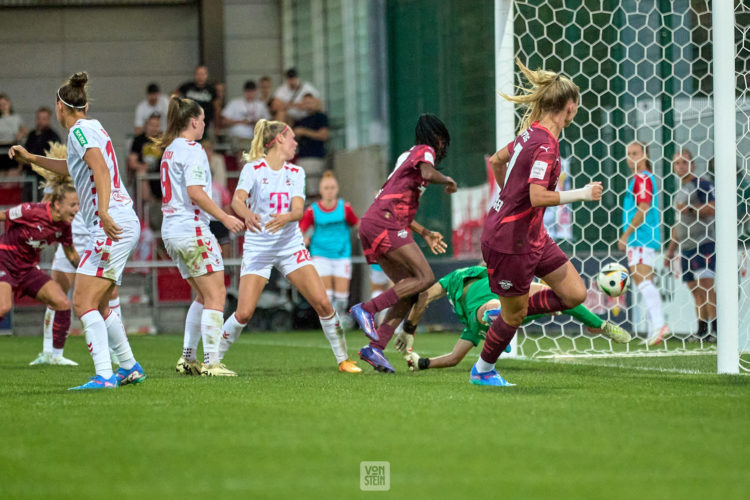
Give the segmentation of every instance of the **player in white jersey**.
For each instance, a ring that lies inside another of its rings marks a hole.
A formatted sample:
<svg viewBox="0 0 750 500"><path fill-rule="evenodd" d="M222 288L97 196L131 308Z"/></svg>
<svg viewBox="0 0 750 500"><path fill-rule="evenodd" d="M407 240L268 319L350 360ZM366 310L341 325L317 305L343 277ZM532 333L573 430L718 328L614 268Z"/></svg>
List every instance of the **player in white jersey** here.
<svg viewBox="0 0 750 500"><path fill-rule="evenodd" d="M127 259L137 243L140 232L140 223L133 209L133 203L125 188L121 185L114 149L107 133L97 120L86 118L88 103L86 87L88 76L85 72L73 74L57 91L56 114L61 125L68 130L67 160L31 155L22 146L12 146L9 155L24 163L33 163L59 174L71 176L78 195L84 223L91 236L80 259L73 296L73 308L83 324L87 345L95 365L96 375L86 383L70 389L104 389L143 381L146 377L142 368L133 355L119 315L112 313L108 303L114 286L119 285ZM113 372L109 351L111 345L121 364L116 373Z"/></svg>
<svg viewBox="0 0 750 500"><path fill-rule="evenodd" d="M332 348L341 372L358 373L362 370L348 357L346 342L339 318L330 302L322 282L305 247L298 222L303 216L305 193L305 174L303 169L289 162L295 155L297 144L292 130L284 123L262 119L256 124L250 152L243 157L247 163L243 168L232 202L232 208L245 222L246 229L237 309L224 324L219 354L222 358L251 318L273 267L277 268L300 292L319 315L323 330Z"/></svg>
<svg viewBox="0 0 750 500"><path fill-rule="evenodd" d="M163 219L161 233L167 252L176 264L183 279L187 280L196 295L186 317L182 355L177 362L176 371L182 375L236 376L236 373L226 368L219 360L219 341L222 333L223 315L226 294L223 262L219 243L209 228L209 215L222 222L230 231L240 233L244 227L243 222L223 211L211 198L211 175L207 155L199 142L204 132L204 111L196 101L175 96L170 99L167 130L159 142L159 148L165 148L160 167L161 174ZM197 347L202 337L205 363L201 366L196 359Z"/></svg>

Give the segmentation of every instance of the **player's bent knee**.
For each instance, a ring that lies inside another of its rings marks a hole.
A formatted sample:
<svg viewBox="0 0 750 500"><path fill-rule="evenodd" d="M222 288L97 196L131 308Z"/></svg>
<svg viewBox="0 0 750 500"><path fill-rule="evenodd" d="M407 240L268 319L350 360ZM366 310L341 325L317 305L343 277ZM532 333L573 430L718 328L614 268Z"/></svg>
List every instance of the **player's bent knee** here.
<svg viewBox="0 0 750 500"><path fill-rule="evenodd" d="M5 317L9 313L11 308L10 305L6 304L0 304L0 319Z"/></svg>
<svg viewBox="0 0 750 500"><path fill-rule="evenodd" d="M52 304L52 308L57 311L63 311L71 309L71 304L66 296L61 296L63 297L53 300Z"/></svg>

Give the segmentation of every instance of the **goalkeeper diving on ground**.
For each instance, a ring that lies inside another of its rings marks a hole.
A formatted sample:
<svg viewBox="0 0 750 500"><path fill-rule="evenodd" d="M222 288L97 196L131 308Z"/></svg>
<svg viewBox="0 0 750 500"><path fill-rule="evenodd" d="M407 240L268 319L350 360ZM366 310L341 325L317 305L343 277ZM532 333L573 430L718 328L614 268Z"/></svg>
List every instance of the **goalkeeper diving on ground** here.
<svg viewBox="0 0 750 500"><path fill-rule="evenodd" d="M491 292L486 266L473 266L458 269L445 276L427 290L421 293L411 310L404 324L404 330L396 337L395 346L404 356L410 369L414 371L430 368L452 367L460 363L470 350L484 340L491 322L499 313L500 303L498 296ZM452 352L431 358L420 357L413 349L416 326L430 303L446 296L451 304L464 329ZM560 311L579 320L593 333L600 333L619 343L628 343L632 336L625 330L609 321L601 319L582 304L573 308ZM530 290L531 295L547 288L546 285L533 283ZM524 324L544 316L540 314L525 317Z"/></svg>

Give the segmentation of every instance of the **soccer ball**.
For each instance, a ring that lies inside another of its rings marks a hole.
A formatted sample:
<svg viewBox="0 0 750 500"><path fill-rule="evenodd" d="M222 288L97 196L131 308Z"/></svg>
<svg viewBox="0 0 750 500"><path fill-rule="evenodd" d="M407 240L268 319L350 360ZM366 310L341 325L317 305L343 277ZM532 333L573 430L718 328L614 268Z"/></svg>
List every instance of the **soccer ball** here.
<svg viewBox="0 0 750 500"><path fill-rule="evenodd" d="M630 278L628 270L623 266L614 262L612 262L605 265L600 271L596 277L597 284L601 291L611 297L617 297L626 291L629 284Z"/></svg>

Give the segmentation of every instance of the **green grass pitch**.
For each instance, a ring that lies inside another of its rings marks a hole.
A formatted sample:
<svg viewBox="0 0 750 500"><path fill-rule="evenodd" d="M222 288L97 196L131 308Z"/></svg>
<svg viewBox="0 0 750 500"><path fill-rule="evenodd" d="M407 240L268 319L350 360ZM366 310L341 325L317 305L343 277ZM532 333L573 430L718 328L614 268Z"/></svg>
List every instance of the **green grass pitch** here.
<svg viewBox="0 0 750 500"><path fill-rule="evenodd" d="M84 382L93 369L81 337L70 338L65 354L82 364L78 367L28 367L41 346L40 338L0 338L0 418L2 422L0 457L0 498L410 498L596 498L619 499L748 498L750 490L750 377L715 376L715 356L597 359L568 362L501 360L500 373L519 386L499 389L471 386L467 375L478 349L456 368L409 373L395 351L388 353L398 373L382 376L366 365L362 375L339 374L322 332L295 332L286 334L245 333L224 361L241 375L235 379L187 378L173 372L182 344L181 336L167 335L131 338L133 349L149 377L145 383L109 391L74 393L64 389ZM360 491L360 461L389 461L391 491L384 493ZM417 339L420 353L433 355L449 351L457 336L430 333ZM361 333L349 334L350 356L365 342Z"/></svg>

